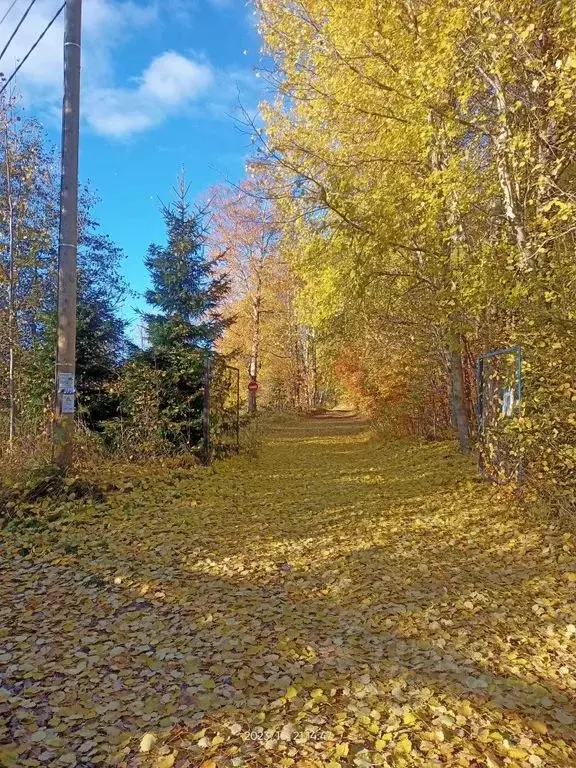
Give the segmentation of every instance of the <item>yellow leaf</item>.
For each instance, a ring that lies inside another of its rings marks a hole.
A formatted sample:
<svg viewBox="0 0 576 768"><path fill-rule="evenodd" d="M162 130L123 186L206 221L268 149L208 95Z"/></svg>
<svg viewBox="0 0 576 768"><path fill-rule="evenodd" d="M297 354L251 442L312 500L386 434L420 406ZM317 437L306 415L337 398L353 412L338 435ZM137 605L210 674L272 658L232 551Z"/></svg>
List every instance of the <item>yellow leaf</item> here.
<svg viewBox="0 0 576 768"><path fill-rule="evenodd" d="M406 725L412 725L417 722L417 719L415 715L411 712L405 712L403 716L403 723Z"/></svg>
<svg viewBox="0 0 576 768"><path fill-rule="evenodd" d="M407 736L403 736L395 746L395 752L399 754L410 754L412 750L412 744L410 740Z"/></svg>
<svg viewBox="0 0 576 768"><path fill-rule="evenodd" d="M16 766L18 762L19 758L19 751L16 745L9 745L0 747L0 765L8 768L12 766Z"/></svg>
<svg viewBox="0 0 576 768"><path fill-rule="evenodd" d="M140 752L146 753L150 751L158 739L154 733L149 732L144 735L141 740L140 745Z"/></svg>
<svg viewBox="0 0 576 768"><path fill-rule="evenodd" d="M542 735L546 735L548 731L548 727L544 722L537 720L529 720L528 724L532 730Z"/></svg>
<svg viewBox="0 0 576 768"><path fill-rule="evenodd" d="M324 694L323 690L318 688L319 689L315 689L311 692L310 697L315 700L320 699L323 695Z"/></svg>
<svg viewBox="0 0 576 768"><path fill-rule="evenodd" d="M289 686L286 691L285 698L289 700L290 700L296 697L298 693L296 688L292 686Z"/></svg>
<svg viewBox="0 0 576 768"><path fill-rule="evenodd" d="M337 757L346 757L349 752L349 746L348 742L342 742L337 745L334 751L334 755Z"/></svg>
<svg viewBox="0 0 576 768"><path fill-rule="evenodd" d="M170 755L163 756L159 758L156 764L156 768L172 768L174 765L176 757L175 753L168 754Z"/></svg>

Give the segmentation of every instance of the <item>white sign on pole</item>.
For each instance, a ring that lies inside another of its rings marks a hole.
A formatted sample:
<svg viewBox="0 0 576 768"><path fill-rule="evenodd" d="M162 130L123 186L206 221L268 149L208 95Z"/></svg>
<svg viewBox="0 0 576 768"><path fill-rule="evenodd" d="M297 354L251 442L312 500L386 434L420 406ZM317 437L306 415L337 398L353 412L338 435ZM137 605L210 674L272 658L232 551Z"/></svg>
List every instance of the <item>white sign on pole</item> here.
<svg viewBox="0 0 576 768"><path fill-rule="evenodd" d="M75 411L75 395L63 393L61 397L61 412L64 414L73 414Z"/></svg>
<svg viewBox="0 0 576 768"><path fill-rule="evenodd" d="M58 389L60 392L73 393L75 390L74 374L70 373L58 373Z"/></svg>
<svg viewBox="0 0 576 768"><path fill-rule="evenodd" d="M58 388L60 399L60 412L63 414L75 414L75 386L74 373L58 373Z"/></svg>

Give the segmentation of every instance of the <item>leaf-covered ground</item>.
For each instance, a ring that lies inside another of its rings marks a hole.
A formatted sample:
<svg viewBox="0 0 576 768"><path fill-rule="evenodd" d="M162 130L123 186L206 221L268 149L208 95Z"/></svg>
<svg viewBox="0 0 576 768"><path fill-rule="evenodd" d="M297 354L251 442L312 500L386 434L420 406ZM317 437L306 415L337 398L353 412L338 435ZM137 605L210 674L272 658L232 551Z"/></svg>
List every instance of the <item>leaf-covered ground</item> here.
<svg viewBox="0 0 576 768"><path fill-rule="evenodd" d="M257 459L241 457L205 470L134 472L133 483L120 482L104 504L79 505L74 519L63 518L43 533L6 535L1 545L0 620L0 766L192 766L346 767L351 766L576 766L575 652L576 545L571 535L516 508L475 477L475 468L446 445L377 444L359 420L327 418L299 422L271 431Z"/></svg>

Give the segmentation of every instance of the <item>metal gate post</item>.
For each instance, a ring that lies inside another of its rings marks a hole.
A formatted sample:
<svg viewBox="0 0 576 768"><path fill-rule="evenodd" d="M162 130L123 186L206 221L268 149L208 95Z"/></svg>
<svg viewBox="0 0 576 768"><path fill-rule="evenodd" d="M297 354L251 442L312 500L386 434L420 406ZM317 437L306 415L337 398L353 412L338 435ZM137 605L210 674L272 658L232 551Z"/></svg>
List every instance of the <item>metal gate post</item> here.
<svg viewBox="0 0 576 768"><path fill-rule="evenodd" d="M477 428L480 447L478 461L479 471L485 475L485 469L482 451L482 443L485 430L484 395L484 379L485 361L491 359L507 355L515 354L516 364L516 385L515 389L516 397L516 404L521 405L523 396L522 367L523 360L522 353L522 349L520 345L517 345L506 348L498 349L479 356L476 362L477 390ZM517 478L519 483L522 482L524 470L522 456L518 461Z"/></svg>

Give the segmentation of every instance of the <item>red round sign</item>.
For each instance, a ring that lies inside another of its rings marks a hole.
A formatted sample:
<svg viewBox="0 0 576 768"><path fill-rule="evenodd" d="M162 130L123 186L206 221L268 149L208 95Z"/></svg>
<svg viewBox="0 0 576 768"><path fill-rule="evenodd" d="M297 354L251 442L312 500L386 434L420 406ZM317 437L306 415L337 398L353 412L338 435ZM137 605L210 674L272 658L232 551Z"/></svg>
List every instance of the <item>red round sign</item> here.
<svg viewBox="0 0 576 768"><path fill-rule="evenodd" d="M258 382L254 381L250 381L248 385L248 390L251 392L257 392L259 388Z"/></svg>

